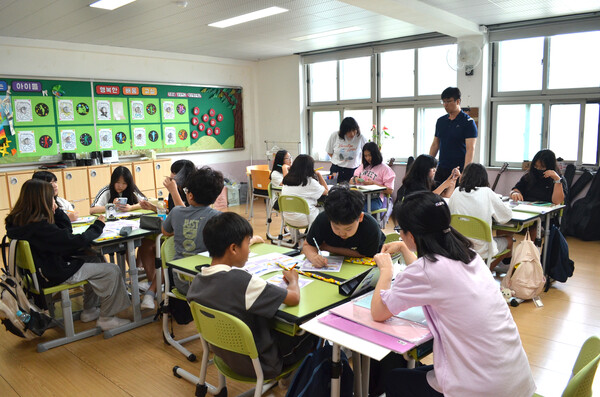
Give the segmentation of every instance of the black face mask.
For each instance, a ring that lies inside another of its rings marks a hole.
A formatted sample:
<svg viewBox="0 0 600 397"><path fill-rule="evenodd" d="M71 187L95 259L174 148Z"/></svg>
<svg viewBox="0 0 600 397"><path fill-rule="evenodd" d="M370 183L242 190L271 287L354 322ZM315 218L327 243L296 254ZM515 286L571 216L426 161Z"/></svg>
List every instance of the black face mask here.
<svg viewBox="0 0 600 397"><path fill-rule="evenodd" d="M533 168L532 171L532 175L537 179L541 179L545 176L544 175L545 170L539 170L535 168Z"/></svg>

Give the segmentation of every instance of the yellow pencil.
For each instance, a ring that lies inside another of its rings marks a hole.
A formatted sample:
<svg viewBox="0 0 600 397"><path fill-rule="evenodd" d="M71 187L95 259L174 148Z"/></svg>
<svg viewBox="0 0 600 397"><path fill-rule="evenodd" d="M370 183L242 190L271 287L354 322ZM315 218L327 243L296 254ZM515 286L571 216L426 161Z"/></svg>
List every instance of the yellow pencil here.
<svg viewBox="0 0 600 397"><path fill-rule="evenodd" d="M100 239L94 240L97 241L103 241L115 239L123 237L121 236L111 236L109 237L105 237Z"/></svg>
<svg viewBox="0 0 600 397"><path fill-rule="evenodd" d="M316 172L324 168L325 167L320 167L314 170Z"/></svg>

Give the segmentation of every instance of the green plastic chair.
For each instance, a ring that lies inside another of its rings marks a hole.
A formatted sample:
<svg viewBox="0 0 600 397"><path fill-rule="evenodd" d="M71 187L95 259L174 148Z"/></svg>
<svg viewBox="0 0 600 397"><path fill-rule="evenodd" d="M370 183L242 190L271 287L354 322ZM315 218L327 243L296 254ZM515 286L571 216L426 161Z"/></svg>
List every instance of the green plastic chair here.
<svg viewBox="0 0 600 397"><path fill-rule="evenodd" d="M278 200L280 211L282 214L283 222L285 225L291 232L292 243L294 247L299 247L306 236L306 233L300 232L303 230L308 231L310 224L310 210L307 201L303 198L295 196L284 195L280 195ZM298 213L306 216L302 225L292 225L286 221L285 213Z"/></svg>
<svg viewBox="0 0 600 397"><path fill-rule="evenodd" d="M76 288L81 287L89 282L84 281L73 284L61 284L56 286L45 288L41 288L38 280L37 273L29 243L25 240L12 240L9 250L9 255L19 273L24 289L28 289L29 293L40 296L45 302L50 302L53 294L60 293L61 298L62 320L56 318L52 305L50 305L50 314L64 330L65 336L45 342L37 344L37 352L44 352L50 349L89 337L97 335L102 332L101 328L96 327L76 333L74 329L74 319L71 305L70 290Z"/></svg>
<svg viewBox="0 0 600 397"><path fill-rule="evenodd" d="M584 342L572 370L572 374L568 383L562 394L562 397L592 397L592 387L596 371L600 361L600 338L596 336L592 336ZM538 394L534 394L534 397L543 397Z"/></svg>
<svg viewBox="0 0 600 397"><path fill-rule="evenodd" d="M481 240L488 243L492 243L492 234L490 225L482 219L471 216L458 214L453 214L451 218L451 226L464 236L470 239L474 239ZM494 256L487 257L487 264L489 268L493 259L494 259L510 252L510 249L507 249Z"/></svg>
<svg viewBox="0 0 600 397"><path fill-rule="evenodd" d="M164 283L165 287L165 296L163 305L162 322L162 326L164 341L174 347L185 356L188 360L192 362L196 360L196 356L184 347L183 344L200 338L197 333L187 337L179 339L175 339L173 329L173 320L171 317L171 326L169 331L169 317L167 309L168 307L170 299L178 299L187 303L187 297L176 288L170 286L169 269L166 263L174 258L175 252L174 237L170 236L161 244L161 257L162 267L164 271L165 277ZM177 273L173 275L177 278Z"/></svg>
<svg viewBox="0 0 600 397"><path fill-rule="evenodd" d="M193 375L177 366L173 368L174 375L185 379L196 384L196 396L203 397L209 390L211 394L226 395L226 382L225 377L244 383L255 383L254 396L259 397L277 383L278 380L286 376L296 369L301 363L303 359L286 368L275 378L265 380L252 332L248 326L241 320L227 313L207 307L196 302L191 302L190 305L196 326L200 334L203 347L203 355L199 378ZM235 372L219 357L215 354L213 360L215 365L219 371L219 386L215 388L214 386L206 384L206 376L209 352L209 344L223 349L250 357L257 377L252 378L240 375Z"/></svg>
<svg viewBox="0 0 600 397"><path fill-rule="evenodd" d="M391 233L386 235L385 240L385 244L392 242L400 241L400 237L399 233L393 232Z"/></svg>

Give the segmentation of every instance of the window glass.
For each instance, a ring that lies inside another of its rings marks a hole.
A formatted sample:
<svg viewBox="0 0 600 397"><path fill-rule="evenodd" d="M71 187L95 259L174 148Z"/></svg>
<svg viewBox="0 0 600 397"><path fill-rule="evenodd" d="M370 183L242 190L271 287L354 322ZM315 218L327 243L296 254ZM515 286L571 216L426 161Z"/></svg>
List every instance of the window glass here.
<svg viewBox="0 0 600 397"><path fill-rule="evenodd" d="M380 86L381 98L400 97L408 97L414 95L414 49L395 51L381 53L380 58Z"/></svg>
<svg viewBox="0 0 600 397"><path fill-rule="evenodd" d="M543 108L542 104L514 104L509 105L497 105L495 152L494 159L499 162L521 162L524 160L531 160L534 156L541 148L542 118Z"/></svg>
<svg viewBox="0 0 600 397"><path fill-rule="evenodd" d="M316 102L337 101L337 61L330 61L326 62L309 64L310 87L309 91L310 95L309 101L312 103Z"/></svg>
<svg viewBox="0 0 600 397"><path fill-rule="evenodd" d="M359 58L353 58L340 61L340 100L346 100L366 98L371 98L371 57L363 57Z"/></svg>
<svg viewBox="0 0 600 397"><path fill-rule="evenodd" d="M597 162L598 141L600 118L600 104L597 103L585 104L584 136L583 141L583 146L582 163L587 164L596 164Z"/></svg>
<svg viewBox="0 0 600 397"><path fill-rule="evenodd" d="M556 104L551 106L550 111L548 147L555 153L556 157L561 157L565 160L569 161L573 161L577 160L579 137L580 111L581 106L578 104Z"/></svg>
<svg viewBox="0 0 600 397"><path fill-rule="evenodd" d="M347 117L351 117L355 119L359 126L361 134L365 136L367 140L371 140L371 131L373 124L373 113L371 109L346 109L344 111L343 118Z"/></svg>
<svg viewBox="0 0 600 397"><path fill-rule="evenodd" d="M312 150L311 154L314 159L324 161L330 159L326 151L326 145L328 140L332 133L338 131L341 120L340 119L340 111L316 111L311 113L312 117Z"/></svg>
<svg viewBox="0 0 600 397"><path fill-rule="evenodd" d="M435 128L438 118L446 114L446 113L443 107L434 107L432 108L420 108L418 111L418 134L419 138L417 146L417 155L422 154L428 154L435 135Z"/></svg>
<svg viewBox="0 0 600 397"><path fill-rule="evenodd" d="M381 133L381 150L384 160L386 161L393 157L399 160L403 160L414 154L414 110L411 106L410 108L383 108L381 114L381 125L379 129ZM386 137L382 130L385 126L390 136Z"/></svg>
<svg viewBox="0 0 600 397"><path fill-rule="evenodd" d="M448 51L456 51L456 44L449 45L419 48L418 51L418 95L440 95L443 90L447 87L457 87L457 72L448 65L447 58Z"/></svg>
<svg viewBox="0 0 600 397"><path fill-rule="evenodd" d="M550 37L550 43L549 79L548 88L565 88L600 87L600 51L596 48L590 47L591 43L596 43L595 46L598 47L600 40L600 31L561 35Z"/></svg>
<svg viewBox="0 0 600 397"><path fill-rule="evenodd" d="M544 37L504 41L498 43L498 91L517 91L538 90L542 89Z"/></svg>

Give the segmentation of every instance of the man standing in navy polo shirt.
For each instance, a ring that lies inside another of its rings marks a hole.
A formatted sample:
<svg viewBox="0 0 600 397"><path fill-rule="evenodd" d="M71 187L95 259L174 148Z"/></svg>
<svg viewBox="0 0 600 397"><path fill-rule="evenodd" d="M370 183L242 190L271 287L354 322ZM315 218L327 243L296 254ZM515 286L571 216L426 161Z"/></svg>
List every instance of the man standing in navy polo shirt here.
<svg viewBox="0 0 600 397"><path fill-rule="evenodd" d="M462 172L466 165L472 162L477 138L477 128L473 119L460 109L461 93L457 87L448 87L441 94L442 103L445 109L448 114L439 118L436 124L435 136L431 146L429 154L434 157L440 152L439 161L434 179L439 184L446 180L451 174L453 169L458 166Z"/></svg>

